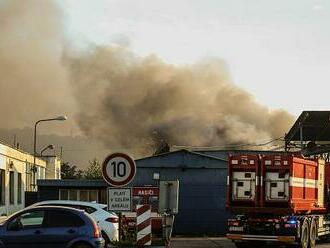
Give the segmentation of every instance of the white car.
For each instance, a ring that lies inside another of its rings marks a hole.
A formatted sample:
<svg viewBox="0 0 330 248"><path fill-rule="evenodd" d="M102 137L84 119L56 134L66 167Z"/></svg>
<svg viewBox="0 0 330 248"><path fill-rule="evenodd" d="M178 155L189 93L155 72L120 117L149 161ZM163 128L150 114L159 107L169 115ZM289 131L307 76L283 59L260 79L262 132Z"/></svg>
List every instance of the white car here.
<svg viewBox="0 0 330 248"><path fill-rule="evenodd" d="M106 245L108 245L110 241L118 241L119 236L118 233L118 226L119 218L115 213L107 211L107 205L93 202L76 201L68 200L51 200L49 201L44 201L33 204L32 206L44 206L48 205L57 206L65 206L85 210L98 224L101 230L102 235L106 242Z"/></svg>

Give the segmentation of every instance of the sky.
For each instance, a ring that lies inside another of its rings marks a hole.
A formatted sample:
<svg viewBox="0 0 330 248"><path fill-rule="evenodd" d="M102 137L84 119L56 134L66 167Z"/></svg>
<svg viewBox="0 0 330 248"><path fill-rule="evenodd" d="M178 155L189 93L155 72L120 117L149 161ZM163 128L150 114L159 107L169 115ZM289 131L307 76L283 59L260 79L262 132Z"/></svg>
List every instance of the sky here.
<svg viewBox="0 0 330 248"><path fill-rule="evenodd" d="M155 0L100 0L96 1L84 0L57 0L64 12L64 19L65 31L68 38L76 47L83 49L91 43L103 45L116 44L128 47L140 56L155 54L169 64L192 64L204 58L215 57L225 60L228 65L234 83L250 92L255 97L257 101L271 108L282 108L297 116L303 110L328 110L328 94L330 79L330 1L326 0L169 0L165 1Z"/></svg>

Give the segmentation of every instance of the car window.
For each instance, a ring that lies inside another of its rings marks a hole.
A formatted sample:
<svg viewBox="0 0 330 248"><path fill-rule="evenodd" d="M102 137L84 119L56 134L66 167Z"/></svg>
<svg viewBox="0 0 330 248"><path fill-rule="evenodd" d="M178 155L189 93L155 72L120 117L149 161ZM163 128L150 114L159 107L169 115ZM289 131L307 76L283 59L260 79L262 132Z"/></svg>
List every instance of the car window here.
<svg viewBox="0 0 330 248"><path fill-rule="evenodd" d="M12 230L24 229L31 228L40 227L43 225L44 217L45 214L44 211L32 211L30 212L26 212L16 217L13 220L12 219L8 225L8 228Z"/></svg>
<svg viewBox="0 0 330 248"><path fill-rule="evenodd" d="M69 207L77 209L83 210L87 213L90 214L96 211L96 209L92 207L80 205L67 204L59 203L48 203L46 204L42 204L45 205L62 206Z"/></svg>
<svg viewBox="0 0 330 248"><path fill-rule="evenodd" d="M92 207L86 206L79 206L80 208L81 209L85 211L86 213L90 214L96 211L96 209Z"/></svg>
<svg viewBox="0 0 330 248"><path fill-rule="evenodd" d="M47 211L47 220L45 224L45 227L78 227L84 225L84 221L77 215L73 213L68 211L58 210L51 210Z"/></svg>

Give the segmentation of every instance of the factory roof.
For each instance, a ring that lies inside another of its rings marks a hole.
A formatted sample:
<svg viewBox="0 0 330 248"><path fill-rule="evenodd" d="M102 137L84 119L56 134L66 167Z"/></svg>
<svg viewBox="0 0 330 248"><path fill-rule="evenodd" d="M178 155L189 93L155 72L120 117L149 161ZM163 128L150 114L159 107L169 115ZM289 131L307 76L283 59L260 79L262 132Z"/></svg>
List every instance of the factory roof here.
<svg viewBox="0 0 330 248"><path fill-rule="evenodd" d="M285 138L286 142L288 143L292 141L330 141L330 111L303 111L292 127L286 135Z"/></svg>

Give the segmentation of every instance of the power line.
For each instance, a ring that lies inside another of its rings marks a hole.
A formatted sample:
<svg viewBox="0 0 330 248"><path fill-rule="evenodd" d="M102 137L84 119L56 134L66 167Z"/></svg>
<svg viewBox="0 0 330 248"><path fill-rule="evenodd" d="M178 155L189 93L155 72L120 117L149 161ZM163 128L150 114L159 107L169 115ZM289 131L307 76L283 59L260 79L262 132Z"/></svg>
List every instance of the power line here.
<svg viewBox="0 0 330 248"><path fill-rule="evenodd" d="M256 147L265 146L274 142L279 141L283 141L284 136L282 136L277 138L269 140L263 141L259 141L263 143L256 143L236 144L225 144L217 146L197 146L177 145L172 145L172 147L177 148L182 148L201 149L227 149L232 148L249 147ZM65 146L63 149L63 153L71 152L76 152L97 151L102 152L100 151L120 150L126 150L127 148L110 148L90 149L65 149Z"/></svg>
<svg viewBox="0 0 330 248"><path fill-rule="evenodd" d="M281 137L265 141L262 142L264 143L257 143L251 144L253 143L241 144L224 144L220 146L209 146L205 147L201 146L188 146L178 145L174 145L172 146L178 148L182 148L201 149L227 149L232 148L249 147L247 146L254 147L258 147L267 145L277 141L283 141L284 136L281 136Z"/></svg>

